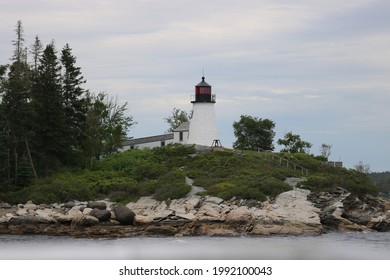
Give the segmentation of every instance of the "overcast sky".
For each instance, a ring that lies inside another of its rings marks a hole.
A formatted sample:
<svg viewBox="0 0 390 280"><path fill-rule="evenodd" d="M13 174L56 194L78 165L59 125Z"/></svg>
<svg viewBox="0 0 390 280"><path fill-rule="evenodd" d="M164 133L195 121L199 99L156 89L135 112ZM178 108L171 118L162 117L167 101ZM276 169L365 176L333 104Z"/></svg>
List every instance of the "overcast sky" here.
<svg viewBox="0 0 390 280"><path fill-rule="evenodd" d="M139 137L165 133L168 127L163 119L169 116L174 107L187 111L191 110L190 95L194 94L194 87L201 79L203 68L208 82L217 96L216 111L220 140L224 146L231 147L234 140L232 123L244 115L273 120L276 124L275 147L279 150L276 141L290 131L312 144L311 153L318 155L321 143L333 144L330 160L343 161L346 167L352 167L360 161L370 165L372 171L390 171L390 1L386 0L197 0L76 0L0 0L0 64L7 64L12 55L16 21L21 20L25 31L26 45L30 46L37 34L45 45L54 40L58 51L68 42L87 81L86 88L96 92L104 91L113 96L117 96L120 103L129 102L129 112L138 124L131 129L129 136Z"/></svg>

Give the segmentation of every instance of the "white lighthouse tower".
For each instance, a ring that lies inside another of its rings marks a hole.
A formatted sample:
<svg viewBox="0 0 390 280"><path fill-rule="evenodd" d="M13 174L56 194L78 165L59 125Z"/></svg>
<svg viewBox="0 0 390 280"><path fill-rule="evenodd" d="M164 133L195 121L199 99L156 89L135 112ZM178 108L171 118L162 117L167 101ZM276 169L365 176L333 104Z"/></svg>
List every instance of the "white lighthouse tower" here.
<svg viewBox="0 0 390 280"><path fill-rule="evenodd" d="M211 85L205 82L205 77L202 77L202 81L195 86L195 96L191 96L191 103L193 104L192 115L189 126L188 144L193 144L207 146L220 145L216 125L216 118L215 114L214 105L216 101L216 96L212 94L211 89Z"/></svg>

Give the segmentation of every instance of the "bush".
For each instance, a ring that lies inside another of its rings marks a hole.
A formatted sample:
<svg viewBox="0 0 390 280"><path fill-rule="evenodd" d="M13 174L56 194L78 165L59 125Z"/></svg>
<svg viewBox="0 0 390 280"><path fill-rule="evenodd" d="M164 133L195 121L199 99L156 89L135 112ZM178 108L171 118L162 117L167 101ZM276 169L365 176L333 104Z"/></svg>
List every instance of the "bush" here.
<svg viewBox="0 0 390 280"><path fill-rule="evenodd" d="M185 177L182 171L178 169L169 172L165 174L158 179L156 183L156 191L154 195L156 199L161 201L171 199L176 199L184 197L191 191L191 187L185 181Z"/></svg>
<svg viewBox="0 0 390 280"><path fill-rule="evenodd" d="M260 184L259 188L261 191L263 193L271 198L274 198L281 193L291 190L291 187L282 181L278 180L274 178L270 177L260 182Z"/></svg>
<svg viewBox="0 0 390 280"><path fill-rule="evenodd" d="M313 191L328 191L336 187L340 187L345 189L360 196L366 194L377 195L378 190L369 180L368 175L360 173L356 171L343 169L344 168L334 169L334 173L325 173L313 175L308 178L307 182L305 182L304 187L309 189Z"/></svg>
<svg viewBox="0 0 390 280"><path fill-rule="evenodd" d="M229 182L225 182L214 185L207 190L207 194L210 195L219 197L224 199L225 200L229 200L233 198L242 199L252 199L260 201L264 201L267 199L265 195L260 190L256 188L246 187L240 187L233 183Z"/></svg>
<svg viewBox="0 0 390 280"><path fill-rule="evenodd" d="M77 200L84 201L93 199L95 195L88 186L83 181L72 178L65 179L49 178L45 178L47 179L37 180L33 186L23 189L23 192L26 200L31 200L35 203L39 204L43 203L64 202L73 200Z"/></svg>

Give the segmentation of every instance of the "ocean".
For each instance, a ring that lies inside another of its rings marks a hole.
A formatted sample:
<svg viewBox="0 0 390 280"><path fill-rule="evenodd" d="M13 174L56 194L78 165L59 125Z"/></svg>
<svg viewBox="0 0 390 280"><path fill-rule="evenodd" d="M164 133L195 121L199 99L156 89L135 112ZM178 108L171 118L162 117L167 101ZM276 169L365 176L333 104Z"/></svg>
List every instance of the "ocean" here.
<svg viewBox="0 0 390 280"><path fill-rule="evenodd" d="M351 232L349 233L329 233L316 236L287 236L253 237L246 236L238 237L143 237L112 239L95 239L34 235L19 236L15 235L0 235L0 260L132 260L196 260L245 260L265 259L274 260L340 260L344 259L357 260L390 260L390 232L383 233L375 232Z"/></svg>

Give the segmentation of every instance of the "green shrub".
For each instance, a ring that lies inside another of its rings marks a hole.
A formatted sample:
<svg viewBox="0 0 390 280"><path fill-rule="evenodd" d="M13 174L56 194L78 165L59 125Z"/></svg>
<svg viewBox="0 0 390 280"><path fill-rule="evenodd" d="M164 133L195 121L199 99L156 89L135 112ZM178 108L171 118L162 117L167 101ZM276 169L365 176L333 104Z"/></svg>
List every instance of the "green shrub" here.
<svg viewBox="0 0 390 280"><path fill-rule="evenodd" d="M270 177L260 182L259 188L261 191L263 193L271 198L274 198L281 193L291 190L291 187L282 181L278 180L275 178Z"/></svg>
<svg viewBox="0 0 390 280"><path fill-rule="evenodd" d="M260 189L248 187L242 187L230 182L223 182L210 187L207 191L208 195L216 196L224 199L225 200L229 200L233 198L242 199L252 199L260 201L266 201L266 196L262 193Z"/></svg>
<svg viewBox="0 0 390 280"><path fill-rule="evenodd" d="M185 177L182 171L178 169L169 172L158 178L156 185L156 191L154 195L156 199L161 201L171 199L176 199L184 197L191 191L191 187L185 181Z"/></svg>
<svg viewBox="0 0 390 280"><path fill-rule="evenodd" d="M87 185L83 181L72 178L64 179L50 178L41 179L36 181L33 186L24 189L23 191L25 195L25 200L31 200L35 203L39 204L43 203L64 202L73 200L77 200L84 201L93 199L95 195Z"/></svg>

